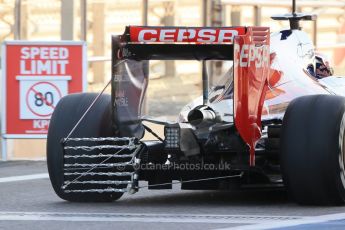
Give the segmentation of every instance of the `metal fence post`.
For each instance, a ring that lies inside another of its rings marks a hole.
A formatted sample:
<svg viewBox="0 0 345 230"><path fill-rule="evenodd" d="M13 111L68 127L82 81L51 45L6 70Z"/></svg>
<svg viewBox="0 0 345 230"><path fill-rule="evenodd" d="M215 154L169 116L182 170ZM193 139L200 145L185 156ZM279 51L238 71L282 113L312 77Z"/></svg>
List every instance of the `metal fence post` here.
<svg viewBox="0 0 345 230"><path fill-rule="evenodd" d="M60 26L61 30L61 40L73 40L74 38L74 0L61 0L61 22Z"/></svg>
<svg viewBox="0 0 345 230"><path fill-rule="evenodd" d="M238 6L233 6L231 9L231 26L240 26L241 24L241 8Z"/></svg>
<svg viewBox="0 0 345 230"><path fill-rule="evenodd" d="M164 15L162 19L161 20L163 25L166 26L174 26L175 18L175 2L173 1L165 1L167 2L163 2L164 11ZM176 75L175 66L175 61L164 61L165 65L165 75L174 77Z"/></svg>
<svg viewBox="0 0 345 230"><path fill-rule="evenodd" d="M207 15L208 3L207 5L208 0L202 0L202 26L206 27L207 25L208 19Z"/></svg>
<svg viewBox="0 0 345 230"><path fill-rule="evenodd" d="M21 0L17 0L15 1L14 12L14 38L15 40L19 40L21 37L20 31L21 25Z"/></svg>
<svg viewBox="0 0 345 230"><path fill-rule="evenodd" d="M2 137L1 140L1 147L2 155L1 153L2 157L2 161L7 161L7 141L6 139Z"/></svg>
<svg viewBox="0 0 345 230"><path fill-rule="evenodd" d="M105 54L105 44L104 40L105 30L105 19L106 7L106 3L102 1L93 1L92 3L93 21L92 25L93 41L93 55L96 56L104 56ZM105 74L105 63L103 62L94 62L96 63L92 63L93 75L93 82L96 83L102 83L104 82Z"/></svg>
<svg viewBox="0 0 345 230"><path fill-rule="evenodd" d="M147 26L148 24L148 0L143 0L142 5L142 22L144 26Z"/></svg>
<svg viewBox="0 0 345 230"><path fill-rule="evenodd" d="M315 47L317 47L317 27L318 23L317 22L317 17L315 21L313 21L313 42Z"/></svg>
<svg viewBox="0 0 345 230"><path fill-rule="evenodd" d="M257 5L255 5L254 8L254 25L257 26L261 26L261 7Z"/></svg>
<svg viewBox="0 0 345 230"><path fill-rule="evenodd" d="M87 39L87 30L88 26L87 17L87 0L80 0L80 13L81 17L80 22L81 35L80 39L84 41L88 40Z"/></svg>

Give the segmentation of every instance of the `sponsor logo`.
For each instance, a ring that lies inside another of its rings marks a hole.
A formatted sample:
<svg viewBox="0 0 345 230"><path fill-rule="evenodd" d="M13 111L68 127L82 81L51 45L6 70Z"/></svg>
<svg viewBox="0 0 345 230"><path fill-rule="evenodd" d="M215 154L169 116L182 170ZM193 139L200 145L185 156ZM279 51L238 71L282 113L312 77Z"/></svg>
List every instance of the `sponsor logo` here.
<svg viewBox="0 0 345 230"><path fill-rule="evenodd" d="M269 56L270 58L269 51L269 46L267 45L256 46L255 44L245 44L241 46L239 44L235 44L234 47L234 52L235 56L234 61L235 61L234 65L236 66L245 67L255 66L255 68L268 67L269 65Z"/></svg>
<svg viewBox="0 0 345 230"><path fill-rule="evenodd" d="M143 42L188 42L211 43L232 43L234 36L238 35L238 31L233 29L217 29L207 28L203 29L185 28L181 29L177 28L169 28L165 29L143 29L139 30L137 34L134 38L134 41Z"/></svg>

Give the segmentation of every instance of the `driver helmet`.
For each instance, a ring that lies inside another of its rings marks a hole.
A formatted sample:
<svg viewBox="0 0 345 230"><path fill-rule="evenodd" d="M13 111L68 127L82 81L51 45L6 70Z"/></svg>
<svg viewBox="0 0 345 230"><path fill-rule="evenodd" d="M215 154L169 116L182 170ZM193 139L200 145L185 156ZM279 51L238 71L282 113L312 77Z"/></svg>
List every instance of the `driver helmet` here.
<svg viewBox="0 0 345 230"><path fill-rule="evenodd" d="M330 66L330 62L327 56L323 54L319 53L315 53L316 68L315 75L316 78L321 79L327 77L332 76L334 72L332 67Z"/></svg>

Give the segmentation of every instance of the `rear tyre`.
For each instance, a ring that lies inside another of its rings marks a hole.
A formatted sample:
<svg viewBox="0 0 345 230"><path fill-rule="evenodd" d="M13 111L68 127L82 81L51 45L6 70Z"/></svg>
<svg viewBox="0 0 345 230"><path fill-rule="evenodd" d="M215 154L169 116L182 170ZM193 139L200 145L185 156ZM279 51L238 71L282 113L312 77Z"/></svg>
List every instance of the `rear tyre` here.
<svg viewBox="0 0 345 230"><path fill-rule="evenodd" d="M49 127L47 141L47 161L49 176L54 190L59 197L65 200L79 202L107 202L119 199L123 193L64 193L61 187L63 183L63 153L63 149L61 143L61 139L66 137L71 130L90 105L97 95L93 93L83 93L81 94L74 94L68 95L62 98L57 105L52 115ZM115 135L111 125L111 99L110 95L102 95L84 118L71 137L110 137Z"/></svg>
<svg viewBox="0 0 345 230"><path fill-rule="evenodd" d="M324 205L337 205L344 204L345 200L345 175L344 168L345 140L344 136L345 124L345 98L337 96L325 95L314 95L301 97L296 99L291 102L286 111L283 122L281 141L281 162L283 178L285 184L291 197L301 204Z"/></svg>

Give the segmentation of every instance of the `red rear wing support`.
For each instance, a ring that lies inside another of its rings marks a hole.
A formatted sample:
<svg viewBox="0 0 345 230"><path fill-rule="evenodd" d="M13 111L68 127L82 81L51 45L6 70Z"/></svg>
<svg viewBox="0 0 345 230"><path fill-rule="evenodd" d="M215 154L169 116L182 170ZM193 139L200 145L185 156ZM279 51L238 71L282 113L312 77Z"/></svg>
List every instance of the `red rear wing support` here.
<svg viewBox="0 0 345 230"><path fill-rule="evenodd" d="M127 26L124 34L120 36L113 36L113 43L112 53L113 61L113 67L120 59L149 60L234 60L234 115L235 125L240 135L249 147L250 153L250 165L255 166L255 146L261 135L261 115L266 91L270 65L270 40L269 42L270 32L268 27L157 27Z"/></svg>

